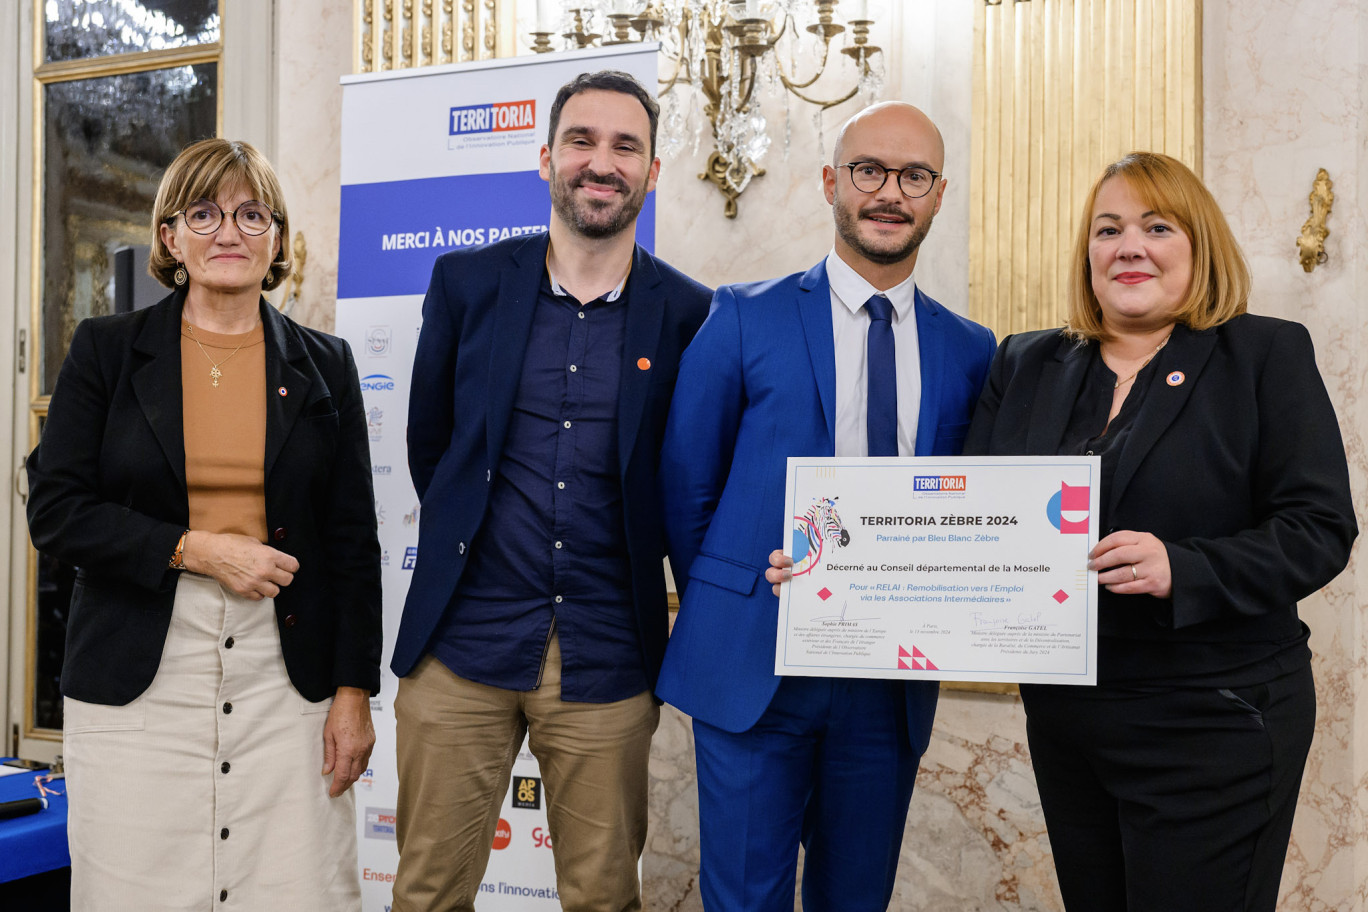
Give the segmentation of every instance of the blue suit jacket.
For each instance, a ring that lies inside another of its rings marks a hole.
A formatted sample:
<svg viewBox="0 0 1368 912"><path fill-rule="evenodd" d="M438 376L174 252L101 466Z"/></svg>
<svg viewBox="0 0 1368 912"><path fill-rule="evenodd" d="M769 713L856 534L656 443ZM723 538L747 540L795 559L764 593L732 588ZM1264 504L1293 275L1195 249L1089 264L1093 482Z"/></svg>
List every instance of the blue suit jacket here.
<svg viewBox="0 0 1368 912"><path fill-rule="evenodd" d="M689 714L726 731L741 732L754 725L769 704L781 680L773 672L778 600L762 577L770 551L785 544L783 504L787 456L834 456L835 360L829 284L824 261L807 272L768 282L718 288L709 317L684 356L667 428L661 468L671 563L683 600L657 688L657 695ZM945 309L918 289L915 301L922 383L916 455L958 455L996 346L991 331ZM936 682L908 684L909 737L919 753L926 747L937 696Z"/></svg>
<svg viewBox="0 0 1368 912"><path fill-rule="evenodd" d="M423 307L423 323L415 357L408 421L409 468L421 505L417 562L399 628L391 666L397 676L406 676L421 658L456 589L486 513L492 478L500 459L527 346L528 333L545 268L549 237L545 233L444 254L437 259ZM653 684L664 652L668 624L663 569L664 547L656 475L659 448L681 353L705 318L710 291L637 246L627 289L627 318L618 406L618 453L633 592L644 670Z"/></svg>

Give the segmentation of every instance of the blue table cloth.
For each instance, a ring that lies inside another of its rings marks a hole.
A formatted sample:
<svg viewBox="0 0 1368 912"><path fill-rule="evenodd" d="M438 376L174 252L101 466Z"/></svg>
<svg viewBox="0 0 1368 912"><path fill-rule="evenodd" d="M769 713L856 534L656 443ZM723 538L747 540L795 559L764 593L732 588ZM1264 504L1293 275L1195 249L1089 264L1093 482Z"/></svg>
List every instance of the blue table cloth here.
<svg viewBox="0 0 1368 912"><path fill-rule="evenodd" d="M48 796L48 807L34 814L0 821L0 883L69 866L70 862L66 831L67 813L66 782L60 779L48 784L49 788L61 792L60 796ZM41 797L34 782L37 771L21 771L16 774L0 777L0 802Z"/></svg>

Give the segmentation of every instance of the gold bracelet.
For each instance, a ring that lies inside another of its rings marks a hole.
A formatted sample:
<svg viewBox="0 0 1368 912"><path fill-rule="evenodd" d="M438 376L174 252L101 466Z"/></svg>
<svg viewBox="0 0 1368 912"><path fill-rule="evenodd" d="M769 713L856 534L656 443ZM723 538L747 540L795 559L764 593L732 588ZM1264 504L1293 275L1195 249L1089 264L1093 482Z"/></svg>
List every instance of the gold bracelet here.
<svg viewBox="0 0 1368 912"><path fill-rule="evenodd" d="M190 530L186 529L182 534L179 539L169 563L169 568L177 570L186 570L183 553L186 539Z"/></svg>

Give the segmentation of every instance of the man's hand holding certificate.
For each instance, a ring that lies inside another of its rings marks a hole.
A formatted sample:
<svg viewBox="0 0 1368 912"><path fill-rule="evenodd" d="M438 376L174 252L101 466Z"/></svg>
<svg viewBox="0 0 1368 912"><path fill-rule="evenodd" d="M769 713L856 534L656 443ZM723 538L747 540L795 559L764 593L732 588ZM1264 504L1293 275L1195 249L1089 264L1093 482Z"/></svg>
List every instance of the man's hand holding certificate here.
<svg viewBox="0 0 1368 912"><path fill-rule="evenodd" d="M785 540L794 563L792 580L781 591L775 667L776 674L964 681L1094 684L1096 672L1096 575L1087 569L1088 553L1097 541L1099 459L1094 457L875 458L788 458Z"/></svg>

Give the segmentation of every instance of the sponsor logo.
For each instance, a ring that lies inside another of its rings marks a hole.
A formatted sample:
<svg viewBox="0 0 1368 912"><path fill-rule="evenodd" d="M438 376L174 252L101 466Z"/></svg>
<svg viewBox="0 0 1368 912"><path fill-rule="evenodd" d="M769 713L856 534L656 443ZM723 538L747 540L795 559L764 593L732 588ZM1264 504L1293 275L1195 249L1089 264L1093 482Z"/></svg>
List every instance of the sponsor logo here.
<svg viewBox="0 0 1368 912"><path fill-rule="evenodd" d="M1053 494L1046 505L1046 515L1051 524L1062 534L1087 534L1089 529L1090 486L1071 486L1061 481L1061 489Z"/></svg>
<svg viewBox="0 0 1368 912"><path fill-rule="evenodd" d="M367 768L364 772L356 781L356 785L370 791L374 785L374 768Z"/></svg>
<svg viewBox="0 0 1368 912"><path fill-rule="evenodd" d="M533 828L532 833L532 840L534 848L543 848L550 849L553 847L552 840L549 833L538 826Z"/></svg>
<svg viewBox="0 0 1368 912"><path fill-rule="evenodd" d="M492 843L492 849L497 850L502 850L508 847L512 839L512 832L510 824L505 819L500 818L497 824Z"/></svg>
<svg viewBox="0 0 1368 912"><path fill-rule="evenodd" d="M516 777L514 781L514 795L512 801L512 807L522 809L541 809L541 779L534 777Z"/></svg>
<svg viewBox="0 0 1368 912"><path fill-rule="evenodd" d="M372 357L386 357L390 351L392 336L390 326L373 326L368 329L366 337L366 353Z"/></svg>
<svg viewBox="0 0 1368 912"><path fill-rule="evenodd" d="M385 709L384 701L378 698L372 698L370 701L370 705L372 713L384 713Z"/></svg>
<svg viewBox="0 0 1368 912"><path fill-rule="evenodd" d="M361 876L362 881L392 883L396 880L394 873L364 867Z"/></svg>
<svg viewBox="0 0 1368 912"><path fill-rule="evenodd" d="M382 374L371 374L361 378L360 385L363 392L372 391L393 391L395 388L395 382L392 377Z"/></svg>
<svg viewBox="0 0 1368 912"><path fill-rule="evenodd" d="M392 472L392 467L388 465L373 464L372 470L374 475L379 476L389 476Z"/></svg>
<svg viewBox="0 0 1368 912"><path fill-rule="evenodd" d="M367 412L367 421L369 437L372 442L377 442L381 440L383 434L382 430L383 424L383 410L378 407L372 407Z"/></svg>
<svg viewBox="0 0 1368 912"><path fill-rule="evenodd" d="M405 527L410 527L418 524L420 509L420 504L415 504L412 510L405 514L402 521Z"/></svg>
<svg viewBox="0 0 1368 912"><path fill-rule="evenodd" d="M409 546L405 548L405 553L402 562L401 569L406 570L413 570L416 564L417 546Z"/></svg>
<svg viewBox="0 0 1368 912"><path fill-rule="evenodd" d="M453 136L534 129L535 125L535 100L516 101L454 107L449 109L449 135Z"/></svg>
<svg viewBox="0 0 1368 912"><path fill-rule="evenodd" d="M385 522L385 508L380 502L376 501L375 504L375 510L377 526L382 526Z"/></svg>
<svg viewBox="0 0 1368 912"><path fill-rule="evenodd" d="M366 807L365 812L365 823L364 834L365 838L395 841L396 809Z"/></svg>
<svg viewBox="0 0 1368 912"><path fill-rule="evenodd" d="M381 562L382 567L388 567L390 562L389 554L387 549L382 549Z"/></svg>
<svg viewBox="0 0 1368 912"><path fill-rule="evenodd" d="M913 481L913 491L943 491L966 492L966 476L914 476Z"/></svg>

